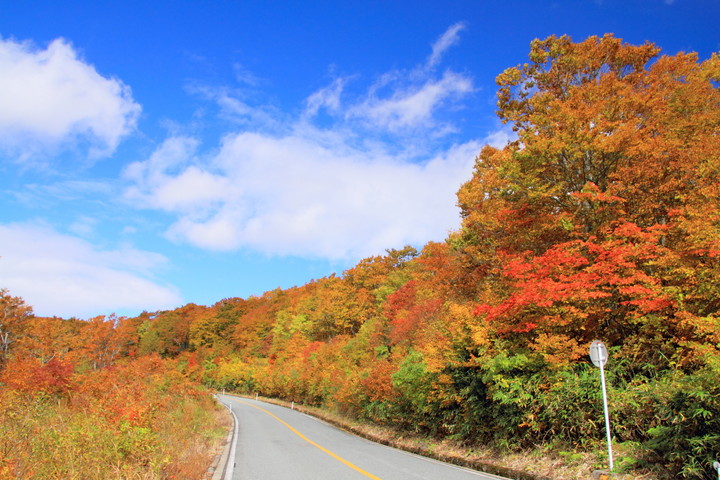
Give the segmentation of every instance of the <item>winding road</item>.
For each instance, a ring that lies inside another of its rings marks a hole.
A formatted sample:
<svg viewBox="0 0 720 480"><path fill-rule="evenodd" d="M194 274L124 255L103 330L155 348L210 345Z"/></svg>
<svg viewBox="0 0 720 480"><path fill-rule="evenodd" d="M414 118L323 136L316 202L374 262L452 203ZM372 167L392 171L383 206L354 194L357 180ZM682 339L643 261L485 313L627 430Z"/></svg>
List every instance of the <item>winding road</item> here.
<svg viewBox="0 0 720 480"><path fill-rule="evenodd" d="M291 409L258 401L225 395L218 395L219 400L231 409L237 420L236 434L232 442L234 449L223 480L364 480L372 479L395 480L497 480L502 478L426 458L372 442L338 429L315 418Z"/></svg>

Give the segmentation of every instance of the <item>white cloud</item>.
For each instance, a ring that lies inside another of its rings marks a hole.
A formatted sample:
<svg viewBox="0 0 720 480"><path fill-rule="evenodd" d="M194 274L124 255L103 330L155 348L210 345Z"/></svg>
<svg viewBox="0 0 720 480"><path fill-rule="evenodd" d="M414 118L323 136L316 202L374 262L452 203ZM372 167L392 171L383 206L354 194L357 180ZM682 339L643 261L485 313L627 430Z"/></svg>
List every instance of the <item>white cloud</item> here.
<svg viewBox="0 0 720 480"><path fill-rule="evenodd" d="M500 149L504 148L508 143L517 139L517 134L508 126L504 126L495 131L488 134L485 138L483 143L487 144L495 148Z"/></svg>
<svg viewBox="0 0 720 480"><path fill-rule="evenodd" d="M189 137L171 137L162 144L152 155L148 161L136 162L131 164L126 168L125 173L128 177L137 180L145 180L157 182L163 179L168 172L174 173L181 167L189 163L196 150L198 145L198 141Z"/></svg>
<svg viewBox="0 0 720 480"><path fill-rule="evenodd" d="M186 213L205 210L222 199L228 188L227 179L210 173L191 164L197 145L197 140L187 137L171 137L162 144L147 161L134 162L124 169L124 177L136 183L125 192L126 198L141 205L148 205L168 211Z"/></svg>
<svg viewBox="0 0 720 480"><path fill-rule="evenodd" d="M83 215L78 218L72 223L68 227L69 230L80 237L89 238L94 235L97 224L97 219Z"/></svg>
<svg viewBox="0 0 720 480"><path fill-rule="evenodd" d="M237 81L244 84L254 87L260 84L261 80L255 74L249 70L243 65L239 63L235 63L233 66L234 73Z"/></svg>
<svg viewBox="0 0 720 480"><path fill-rule="evenodd" d="M364 102L349 109L348 116L362 118L379 127L396 131L406 128L431 127L436 124L433 116L437 109L441 107L446 100L459 98L473 91L473 84L469 78L459 74L448 71L439 80L431 79L418 86L396 89L390 97L380 98L373 96L367 98Z"/></svg>
<svg viewBox="0 0 720 480"><path fill-rule="evenodd" d="M82 201L88 197L105 198L110 198L115 195L112 185L105 181L89 180L67 180L49 184L33 183L24 185L22 189L7 192L23 205L38 208L52 207L59 202L72 202Z"/></svg>
<svg viewBox="0 0 720 480"><path fill-rule="evenodd" d="M37 49L30 44L0 39L0 139L0 147L23 160L70 142L87 142L90 147L90 154L97 156L112 153L122 137L134 130L141 107L133 101L129 88L117 79L103 77L89 64L80 59L69 43L62 39L55 40L44 50Z"/></svg>
<svg viewBox="0 0 720 480"><path fill-rule="evenodd" d="M193 165L175 176L163 175L158 183L139 178L145 186L144 205L178 213L178 219L167 231L171 237L210 250L251 249L269 254L308 256L337 259L358 258L410 243L417 244L443 239L459 223L455 193L460 184L468 179L481 143L473 141L455 146L423 162L409 162L402 158L372 150L362 150L347 145L324 141L322 136L307 130L280 138L257 133L242 133L228 136L211 164L212 173ZM178 192L175 202L167 202L162 192ZM208 208L204 195L209 191L214 204ZM213 179L208 183L190 181L198 179ZM151 172L152 166L141 170ZM207 207L199 210L198 203Z"/></svg>
<svg viewBox="0 0 720 480"><path fill-rule="evenodd" d="M253 95L242 89L233 89L225 87L215 87L193 83L189 83L185 88L190 93L211 101L215 102L220 109L220 117L226 120L229 120L240 125L247 126L251 125L255 128L263 127L266 128L273 128L278 126L281 113L269 106L256 107L248 103L249 99Z"/></svg>
<svg viewBox="0 0 720 480"><path fill-rule="evenodd" d="M449 120L440 118L448 107L455 107L474 89L472 78L448 70L438 74L431 68L456 41L463 24L455 24L435 43L430 59L409 71L392 71L381 76L363 92L352 97L350 77L339 77L307 98L297 118L275 118L276 122L251 122L248 129L227 134L219 147L208 146L210 154L198 156L198 142L192 138L170 137L149 159L129 165L124 177L131 182L125 196L145 208L154 208L175 214L175 220L165 233L171 238L204 249L223 251L249 249L269 254L350 260L383 253L385 249L443 239L458 226L460 222L455 193L471 175L475 159L482 146L479 139L450 144L446 135L455 128ZM235 110L250 119L272 110L240 102ZM228 109L228 96L220 89L204 89L204 93ZM330 116L320 119L314 118L322 108Z"/></svg>
<svg viewBox="0 0 720 480"><path fill-rule="evenodd" d="M338 112L341 106L341 98L342 91L348 79L344 78L337 78L330 85L315 92L306 99L306 108L305 115L311 117L317 114L320 109L324 107L330 112Z"/></svg>
<svg viewBox="0 0 720 480"><path fill-rule="evenodd" d="M128 247L112 250L101 250L84 240L59 233L44 225L23 223L0 224L0 287L9 289L12 294L23 298L34 310L37 315L87 318L100 314L119 313L124 310L151 310L176 307L183 303L175 289L152 280L152 273L166 264L167 260L161 255Z"/></svg>
<svg viewBox="0 0 720 480"><path fill-rule="evenodd" d="M410 70L386 72L370 85L366 92L358 97L343 101L343 95L351 77L338 77L328 86L320 89L308 97L306 103L305 118L312 118L323 107L328 114L335 116L338 120L347 122L350 127L357 128L357 121L366 130L385 133L417 135L420 129L434 137L444 136L454 130L450 125L439 120L437 115L442 109L457 103L475 90L472 78L466 75L448 70L440 74L434 71L446 50L459 41L459 32L464 29L464 24L458 23L449 28L433 45L431 54L425 62Z"/></svg>
<svg viewBox="0 0 720 480"><path fill-rule="evenodd" d="M426 67L431 68L435 66L440 62L445 51L459 41L459 34L465 27L465 23L459 22L449 27L444 33L432 46L432 52L426 62Z"/></svg>

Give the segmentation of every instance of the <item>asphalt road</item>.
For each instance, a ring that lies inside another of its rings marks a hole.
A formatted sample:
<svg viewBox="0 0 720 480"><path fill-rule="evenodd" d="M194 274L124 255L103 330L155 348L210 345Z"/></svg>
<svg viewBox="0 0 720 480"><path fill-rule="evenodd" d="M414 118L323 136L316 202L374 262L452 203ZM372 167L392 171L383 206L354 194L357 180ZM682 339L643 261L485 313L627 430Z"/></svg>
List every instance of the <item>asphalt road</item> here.
<svg viewBox="0 0 720 480"><path fill-rule="evenodd" d="M223 395L218 395L219 399L231 409L238 420L236 444L232 474L223 480L320 480L364 480L371 479L394 480L497 480L501 478L429 459L375 443L338 429L308 415L283 407L253 400Z"/></svg>

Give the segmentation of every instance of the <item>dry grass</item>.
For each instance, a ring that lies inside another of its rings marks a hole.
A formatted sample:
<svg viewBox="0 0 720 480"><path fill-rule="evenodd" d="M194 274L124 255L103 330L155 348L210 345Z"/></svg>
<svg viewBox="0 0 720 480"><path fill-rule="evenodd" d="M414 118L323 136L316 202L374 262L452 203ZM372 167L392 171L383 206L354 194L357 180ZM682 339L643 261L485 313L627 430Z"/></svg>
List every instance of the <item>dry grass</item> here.
<svg viewBox="0 0 720 480"><path fill-rule="evenodd" d="M171 479L196 479L209 480L213 474L215 461L221 454L225 445L226 433L232 426L232 419L225 408L217 408L210 413L210 418L207 423L213 426L211 435L196 435L175 441L172 463L164 468L164 473Z"/></svg>
<svg viewBox="0 0 720 480"><path fill-rule="evenodd" d="M231 440L232 436L226 434L232 431L233 425L233 420L229 411L225 407L220 407L214 413L217 427L223 430L224 435L215 439L211 444L207 444L203 452L201 465L205 467L203 474L195 477L202 480L210 480L215 473L216 469L223 467L219 462L227 443Z"/></svg>
<svg viewBox="0 0 720 480"><path fill-rule="evenodd" d="M225 440L229 424L225 409L218 406L209 393L195 385L175 370L173 365L158 359L146 358L111 368L74 375L74 383L68 392L59 394L29 391L17 391L0 384L0 479L49 479L198 480L205 476L214 456Z"/></svg>

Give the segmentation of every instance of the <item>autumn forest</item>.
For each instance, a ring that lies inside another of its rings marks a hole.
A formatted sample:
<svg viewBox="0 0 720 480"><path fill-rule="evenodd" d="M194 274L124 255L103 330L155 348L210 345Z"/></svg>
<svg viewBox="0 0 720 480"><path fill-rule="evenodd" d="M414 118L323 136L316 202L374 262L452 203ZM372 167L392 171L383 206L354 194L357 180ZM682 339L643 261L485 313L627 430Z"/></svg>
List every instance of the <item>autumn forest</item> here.
<svg viewBox="0 0 720 480"><path fill-rule="evenodd" d="M720 55L701 62L694 53L664 56L655 44L629 45L609 34L579 42L558 36L532 42L528 62L498 75L498 117L517 134L502 150L486 146L476 158L474 172L456 193L462 221L444 242L387 250L386 255L367 258L340 274L255 297L222 299L210 307L190 304L168 311L146 312L137 317L99 317L88 320L35 317L31 306L5 289L0 294L0 478L202 478L215 444L227 434L227 425L210 392L217 389L278 398L327 409L364 422L387 425L433 438L451 438L468 447L487 444L498 451L595 452L597 461L587 471L607 465L599 375L588 356L589 344L598 338L606 342L611 360L606 367L618 471L653 478L710 478L720 442Z"/></svg>

